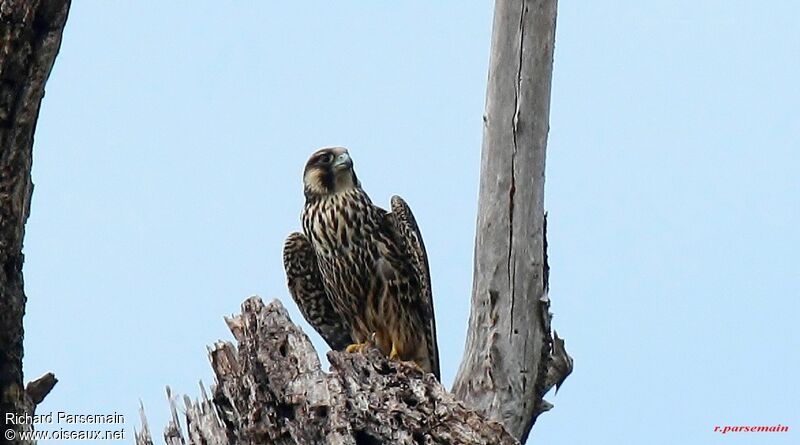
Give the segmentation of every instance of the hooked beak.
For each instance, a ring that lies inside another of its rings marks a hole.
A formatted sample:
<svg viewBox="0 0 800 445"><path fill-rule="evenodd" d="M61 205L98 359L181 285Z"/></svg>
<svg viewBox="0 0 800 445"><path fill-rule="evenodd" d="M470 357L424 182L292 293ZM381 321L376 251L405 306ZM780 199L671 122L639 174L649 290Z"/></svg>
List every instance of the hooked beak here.
<svg viewBox="0 0 800 445"><path fill-rule="evenodd" d="M352 168L353 164L352 160L347 152L343 152L336 157L332 165L337 170L342 170Z"/></svg>

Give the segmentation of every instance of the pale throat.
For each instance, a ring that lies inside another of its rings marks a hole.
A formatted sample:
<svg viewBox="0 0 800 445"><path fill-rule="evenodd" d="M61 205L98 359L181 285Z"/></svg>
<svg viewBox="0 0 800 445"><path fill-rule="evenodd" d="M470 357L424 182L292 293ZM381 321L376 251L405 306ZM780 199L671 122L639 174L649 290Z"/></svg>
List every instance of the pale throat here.
<svg viewBox="0 0 800 445"><path fill-rule="evenodd" d="M353 176L352 172L348 170L348 171L341 172L335 175L334 184L334 193L346 192L356 187L353 181Z"/></svg>

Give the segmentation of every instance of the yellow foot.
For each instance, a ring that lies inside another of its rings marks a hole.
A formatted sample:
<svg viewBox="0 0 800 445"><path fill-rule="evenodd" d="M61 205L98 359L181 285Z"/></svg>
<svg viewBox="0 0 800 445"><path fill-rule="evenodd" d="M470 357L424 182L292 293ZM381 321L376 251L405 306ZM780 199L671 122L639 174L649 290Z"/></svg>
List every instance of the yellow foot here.
<svg viewBox="0 0 800 445"><path fill-rule="evenodd" d="M392 360L398 361L403 364L415 369L416 370L424 373L425 371L418 363L412 360L407 361L401 359L398 351L395 345L393 345L391 351L389 355L389 359Z"/></svg>
<svg viewBox="0 0 800 445"><path fill-rule="evenodd" d="M345 349L346 352L350 353L361 352L369 346L369 342L364 342L362 343L357 343L348 345Z"/></svg>

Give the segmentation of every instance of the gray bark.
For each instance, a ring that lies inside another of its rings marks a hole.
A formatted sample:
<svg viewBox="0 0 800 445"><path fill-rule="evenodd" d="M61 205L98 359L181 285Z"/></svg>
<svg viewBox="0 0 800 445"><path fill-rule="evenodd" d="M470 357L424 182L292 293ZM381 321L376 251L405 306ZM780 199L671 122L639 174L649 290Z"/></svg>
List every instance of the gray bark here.
<svg viewBox="0 0 800 445"><path fill-rule="evenodd" d="M453 389L457 397L489 418L502 422L511 434L525 441L537 416L551 407L542 397L551 387L561 382L571 370L572 362L563 347L563 341L554 345L550 327L544 205L545 154L549 125L549 113L557 0L497 0L495 5L482 151L472 302L466 349Z"/></svg>
<svg viewBox="0 0 800 445"><path fill-rule="evenodd" d="M202 387L200 400L192 401L184 397L185 419L182 426L170 390L168 394L174 417L165 430L164 436L166 444L324 444L357 445L386 444L487 444L510 445L519 443L499 423L487 420L467 408L443 387L434 377L409 364L389 360L375 349L363 353L329 352L330 372L322 371L318 356L307 336L292 323L280 302L276 300L266 306L256 296L244 302L241 315L227 321L238 343L238 349L228 342L219 342L209 351L216 382L210 400ZM149 429L142 413L143 429L135 435L138 445L153 444Z"/></svg>
<svg viewBox="0 0 800 445"><path fill-rule="evenodd" d="M60 47L62 34L70 4L70 0L1 0L0 5L0 68L0 413L32 414L36 404L44 398L57 381L51 373L27 385L27 390L23 388L22 358L23 354L23 318L26 300L24 292L22 267L24 259L22 251L25 225L29 213L32 190L31 172L33 136L45 85ZM3 415L0 429L14 428L17 432L30 429L30 425L6 425ZM3 435L0 443L27 443L19 439L10 441Z"/></svg>

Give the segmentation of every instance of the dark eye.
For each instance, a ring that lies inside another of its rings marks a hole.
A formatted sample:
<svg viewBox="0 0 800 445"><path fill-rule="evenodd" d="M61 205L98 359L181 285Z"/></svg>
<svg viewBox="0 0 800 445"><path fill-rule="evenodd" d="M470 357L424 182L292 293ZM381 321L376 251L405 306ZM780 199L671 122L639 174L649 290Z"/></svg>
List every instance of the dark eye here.
<svg viewBox="0 0 800 445"><path fill-rule="evenodd" d="M323 164L328 164L332 162L333 158L333 154L331 153L325 153L319 156L319 162Z"/></svg>

